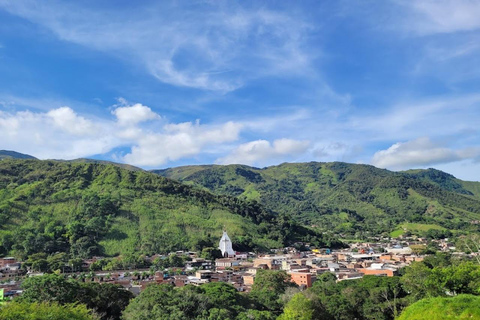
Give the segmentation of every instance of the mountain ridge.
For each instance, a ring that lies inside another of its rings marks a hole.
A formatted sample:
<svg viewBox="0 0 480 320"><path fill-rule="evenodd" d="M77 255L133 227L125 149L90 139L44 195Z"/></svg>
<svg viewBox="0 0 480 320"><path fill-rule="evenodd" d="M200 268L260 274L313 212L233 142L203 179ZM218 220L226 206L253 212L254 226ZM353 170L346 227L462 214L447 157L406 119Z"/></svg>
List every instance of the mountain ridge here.
<svg viewBox="0 0 480 320"><path fill-rule="evenodd" d="M38 159L30 155L21 153L15 151L7 150L0 150L0 160L5 159Z"/></svg>
<svg viewBox="0 0 480 320"><path fill-rule="evenodd" d="M188 166L172 168L154 172L188 184L195 185L218 194L225 194L258 201L273 211L288 214L304 224L324 225L323 230L335 230L341 233L344 228L350 232L368 230L372 233L391 231L405 222L436 224L446 228L459 230L473 228L470 222L480 219L480 183L460 180L449 174L435 169L419 170L411 170L404 172L394 172L369 165L338 162L309 162L305 163L288 163L262 168L257 168L241 165Z"/></svg>

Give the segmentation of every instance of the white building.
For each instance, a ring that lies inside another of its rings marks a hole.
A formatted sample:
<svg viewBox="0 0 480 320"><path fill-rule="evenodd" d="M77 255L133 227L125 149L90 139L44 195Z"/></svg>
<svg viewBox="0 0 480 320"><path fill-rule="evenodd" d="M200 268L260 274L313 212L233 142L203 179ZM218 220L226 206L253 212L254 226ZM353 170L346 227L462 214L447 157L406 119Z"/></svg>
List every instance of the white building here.
<svg viewBox="0 0 480 320"><path fill-rule="evenodd" d="M221 239L219 243L219 248L222 253L223 257L235 257L235 252L232 247L232 243L226 231L223 231L223 234Z"/></svg>

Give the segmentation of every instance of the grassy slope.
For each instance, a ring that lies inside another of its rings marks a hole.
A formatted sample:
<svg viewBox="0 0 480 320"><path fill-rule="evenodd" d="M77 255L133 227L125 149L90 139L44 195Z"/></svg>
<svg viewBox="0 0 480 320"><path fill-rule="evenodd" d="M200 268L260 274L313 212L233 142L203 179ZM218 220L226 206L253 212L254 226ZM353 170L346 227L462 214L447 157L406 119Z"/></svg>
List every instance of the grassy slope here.
<svg viewBox="0 0 480 320"><path fill-rule="evenodd" d="M219 194L227 194L257 200L272 210L293 216L303 223L319 225L328 230L335 228L337 231L357 229L361 231L392 231L405 222L414 222L426 224L437 224L452 229L468 227L470 220L480 219L480 202L476 197L475 189L480 183L464 183L450 175L432 169L424 171L420 170L403 173L396 173L366 165L359 165L336 162L332 163L312 163L284 164L260 169L237 165L221 166L193 166L168 169L157 173L182 181L196 184Z"/></svg>
<svg viewBox="0 0 480 320"><path fill-rule="evenodd" d="M127 252L140 251L147 253L193 248L202 242L208 245L216 245L225 225L234 241L243 240L253 246L274 247L281 245L285 235L289 235L292 239L305 230L282 220L278 222L277 216L254 204L250 204L232 197L214 195L147 172L126 170L113 165L93 163L73 163L31 160L5 160L0 163L0 246L9 247L3 251L30 251L23 253L29 254L57 246L71 247L78 242L87 241L83 235L87 234L88 224L93 222L95 217L101 218L100 224L104 230L95 236L95 226L88 237L94 237L105 254L110 255ZM102 201L108 204L102 210ZM74 224L81 223L80 228Z"/></svg>
<svg viewBox="0 0 480 320"><path fill-rule="evenodd" d="M433 320L468 319L480 319L480 297L471 295L462 294L454 297L441 297L422 299L407 307L398 318L398 320L420 320L429 319Z"/></svg>

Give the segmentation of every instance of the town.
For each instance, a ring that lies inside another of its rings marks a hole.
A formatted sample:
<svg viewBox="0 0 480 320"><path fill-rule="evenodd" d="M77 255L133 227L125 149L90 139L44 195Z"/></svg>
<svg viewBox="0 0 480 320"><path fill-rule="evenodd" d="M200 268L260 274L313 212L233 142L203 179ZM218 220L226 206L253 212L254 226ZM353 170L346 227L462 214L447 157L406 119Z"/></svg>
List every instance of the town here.
<svg viewBox="0 0 480 320"><path fill-rule="evenodd" d="M98 270L102 263L109 259L104 257L94 257L82 260L78 270L74 270L67 264L57 271L68 277L76 278L84 282L94 282L118 284L136 296L150 284L170 284L177 287L182 287L189 284L198 286L210 282L225 282L231 284L240 292L249 292L254 282L255 276L258 270L282 270L288 273L292 281L301 289L310 288L318 276L326 272L334 273L338 281L343 281L361 278L366 275L383 276L391 277L397 275L400 269L409 265L415 261L422 261L426 255L421 253L427 246L427 240L419 237L377 238L369 242L359 242L351 243L348 248L337 250L326 248L312 248L306 243L297 243L293 246L274 250L268 254L247 253L234 251L232 241L225 230L219 242L218 250L222 257L215 259L201 258L197 252L185 251L173 252L167 255L154 255L144 257L144 265L136 268L131 265L127 268L112 270L104 265L103 270ZM4 294L4 299L9 299L22 294L21 284L24 278L44 275L38 271L13 257L0 258L0 292ZM479 253L455 252L455 246L446 239L429 241L429 246L435 245L438 251L449 252L453 255L471 258ZM173 261L177 261L172 267L161 269L156 267L158 261Z"/></svg>

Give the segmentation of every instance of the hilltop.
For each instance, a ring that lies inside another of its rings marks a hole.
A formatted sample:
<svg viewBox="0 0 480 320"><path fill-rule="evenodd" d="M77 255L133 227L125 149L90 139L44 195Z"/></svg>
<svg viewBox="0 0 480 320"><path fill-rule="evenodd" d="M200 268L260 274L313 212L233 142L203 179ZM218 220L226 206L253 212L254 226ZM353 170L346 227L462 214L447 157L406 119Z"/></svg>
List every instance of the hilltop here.
<svg viewBox="0 0 480 320"><path fill-rule="evenodd" d="M17 152L8 150L0 150L0 160L7 159L36 159L36 158L30 155Z"/></svg>
<svg viewBox="0 0 480 320"><path fill-rule="evenodd" d="M470 182L457 179L453 176L435 169L394 172L366 165L337 162L327 163L311 162L309 163L286 163L261 169L242 165L232 165L188 166L152 171L162 176L169 177L188 184L199 186L216 194L237 196L242 199L256 200L272 211L286 214L306 225L315 225L322 229L351 234L367 232L374 234L402 229L405 223L433 226L438 229L463 230L477 231L478 225L471 224L480 219L480 182Z"/></svg>

